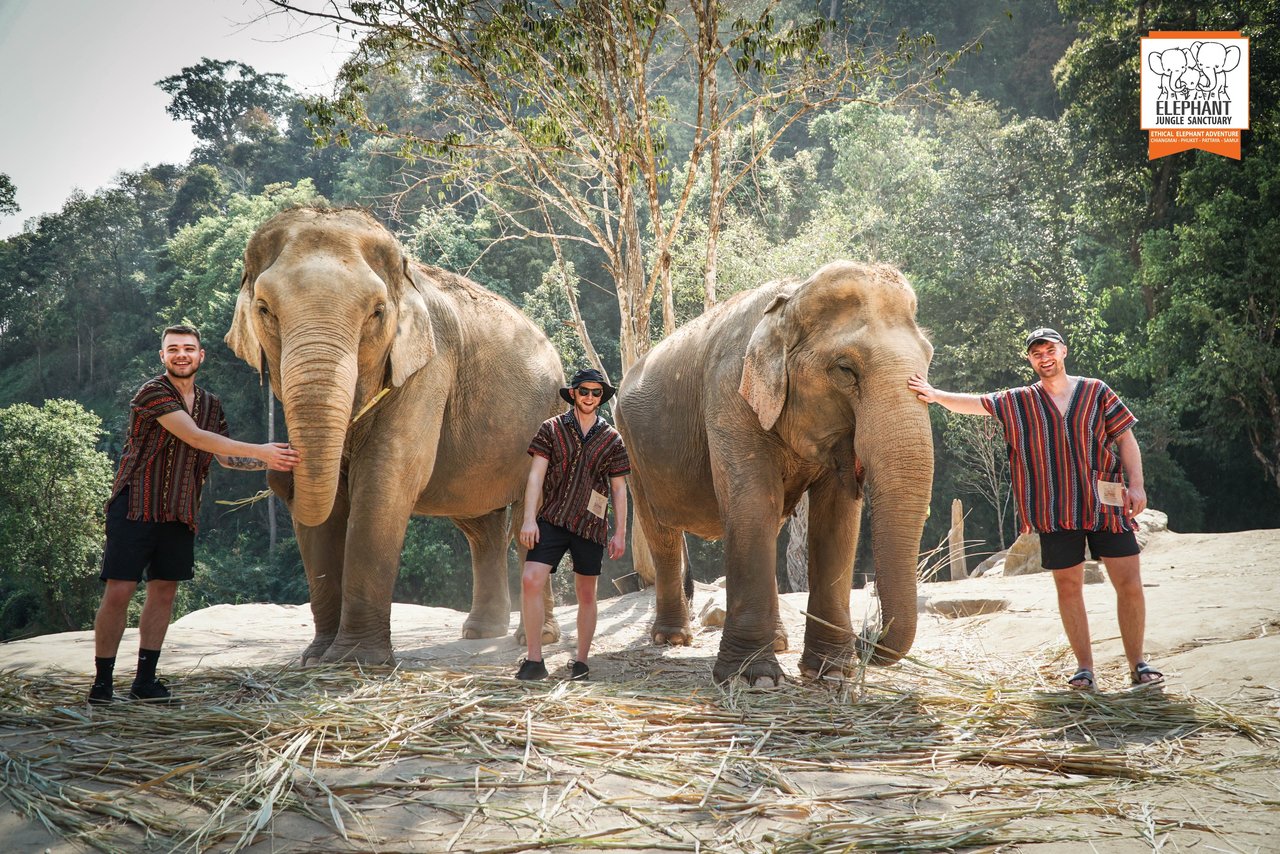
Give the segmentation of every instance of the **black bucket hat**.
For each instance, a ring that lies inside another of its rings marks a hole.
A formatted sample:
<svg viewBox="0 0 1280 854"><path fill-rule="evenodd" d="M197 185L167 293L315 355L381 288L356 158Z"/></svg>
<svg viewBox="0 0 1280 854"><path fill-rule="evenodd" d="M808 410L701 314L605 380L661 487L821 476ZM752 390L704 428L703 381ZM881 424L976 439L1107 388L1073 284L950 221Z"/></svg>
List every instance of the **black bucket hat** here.
<svg viewBox="0 0 1280 854"><path fill-rule="evenodd" d="M1034 330L1027 335L1025 345L1028 352L1034 344L1045 341L1049 341L1066 344L1065 340L1061 334L1052 328L1046 327L1041 327Z"/></svg>
<svg viewBox="0 0 1280 854"><path fill-rule="evenodd" d="M609 384L602 373L598 370L593 368L585 368L577 371L573 376L568 387L561 388L559 394L565 402L573 404L573 400L570 394L570 390L576 388L581 384L587 382L592 382L602 384L604 390L601 399L601 405L610 400L616 392L616 388Z"/></svg>

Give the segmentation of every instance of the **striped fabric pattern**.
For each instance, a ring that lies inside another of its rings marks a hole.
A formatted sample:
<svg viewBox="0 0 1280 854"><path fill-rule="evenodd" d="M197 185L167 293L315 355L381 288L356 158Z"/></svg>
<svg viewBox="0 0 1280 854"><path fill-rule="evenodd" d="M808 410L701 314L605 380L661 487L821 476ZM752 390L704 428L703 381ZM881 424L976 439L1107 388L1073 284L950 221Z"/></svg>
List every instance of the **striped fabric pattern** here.
<svg viewBox="0 0 1280 854"><path fill-rule="evenodd" d="M1123 508L1104 505L1098 500L1097 481L1123 482L1121 461L1114 447L1116 439L1135 424L1137 419L1105 383L1097 379L1080 377L1064 416L1041 383L982 396L983 407L1001 423L1009 450L1014 496L1023 528L1043 532L1063 530L1104 530L1114 533L1137 529L1135 524L1124 515Z"/></svg>
<svg viewBox="0 0 1280 854"><path fill-rule="evenodd" d="M213 455L191 447L166 430L158 421L158 417L185 409L181 394L164 374L145 382L132 399L129 432L108 503L125 488L129 490L127 518L134 521L183 522L194 531L198 530L197 517L203 485L209 470ZM221 404L216 396L197 386L195 390L192 418L201 429L227 436L229 432Z"/></svg>
<svg viewBox="0 0 1280 854"><path fill-rule="evenodd" d="M592 489L611 498L610 478L626 475L630 470L629 460L621 435L601 416L584 438L580 433L574 413L570 410L543 423L531 443L527 453L548 459L549 463L543 485L542 502L537 518L561 527L588 540L603 545L607 543L608 532L607 519L593 515L587 509Z"/></svg>

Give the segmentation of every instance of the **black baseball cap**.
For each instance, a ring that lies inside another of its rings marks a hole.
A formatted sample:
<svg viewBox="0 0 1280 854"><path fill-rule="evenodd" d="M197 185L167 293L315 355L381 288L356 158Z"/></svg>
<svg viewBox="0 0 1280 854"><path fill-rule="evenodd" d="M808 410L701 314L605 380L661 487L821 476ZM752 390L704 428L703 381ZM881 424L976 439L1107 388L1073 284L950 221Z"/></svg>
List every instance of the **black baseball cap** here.
<svg viewBox="0 0 1280 854"><path fill-rule="evenodd" d="M1034 330L1027 335L1025 343L1028 352L1034 344L1044 341L1049 341L1066 344L1065 340L1061 334L1052 328L1046 327L1041 327Z"/></svg>

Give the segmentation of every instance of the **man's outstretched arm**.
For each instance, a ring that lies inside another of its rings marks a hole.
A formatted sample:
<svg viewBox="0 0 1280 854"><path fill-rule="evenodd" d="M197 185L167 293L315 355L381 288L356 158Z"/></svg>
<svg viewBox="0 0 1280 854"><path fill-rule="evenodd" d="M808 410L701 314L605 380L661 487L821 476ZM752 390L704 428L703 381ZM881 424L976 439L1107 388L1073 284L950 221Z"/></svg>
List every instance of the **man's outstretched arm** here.
<svg viewBox="0 0 1280 854"><path fill-rule="evenodd" d="M989 415L982 403L981 395L949 392L936 389L920 374L915 374L907 382L907 386L922 402L939 404L953 412L969 415Z"/></svg>

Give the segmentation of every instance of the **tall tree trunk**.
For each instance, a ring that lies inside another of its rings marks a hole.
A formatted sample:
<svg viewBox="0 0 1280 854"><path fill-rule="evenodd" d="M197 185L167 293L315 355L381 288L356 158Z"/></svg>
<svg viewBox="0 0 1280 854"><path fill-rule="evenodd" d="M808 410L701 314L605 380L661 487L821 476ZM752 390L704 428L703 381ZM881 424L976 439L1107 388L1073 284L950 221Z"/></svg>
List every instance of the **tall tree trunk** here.
<svg viewBox="0 0 1280 854"><path fill-rule="evenodd" d="M950 580L955 581L962 580L968 577L965 555L964 520L964 514L962 502L958 498L953 500L951 508L951 525L948 537L950 573Z"/></svg>
<svg viewBox="0 0 1280 854"><path fill-rule="evenodd" d="M276 500L275 494L271 492L268 496L267 510L269 534L269 548L273 553L277 543L278 531L277 527ZM267 442L275 442L275 399L269 384L264 384L263 388L265 392L267 413Z"/></svg>
<svg viewBox="0 0 1280 854"><path fill-rule="evenodd" d="M786 552L787 574L790 592L799 592L808 591L808 522L809 494L806 490L797 503L788 524L789 543Z"/></svg>

